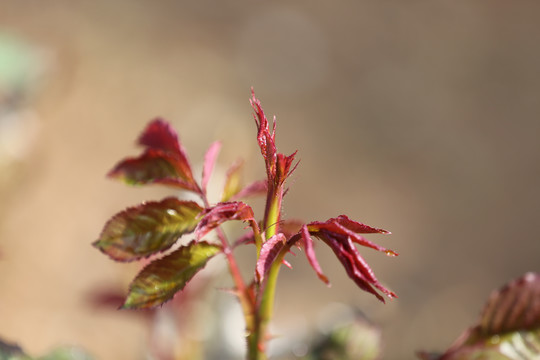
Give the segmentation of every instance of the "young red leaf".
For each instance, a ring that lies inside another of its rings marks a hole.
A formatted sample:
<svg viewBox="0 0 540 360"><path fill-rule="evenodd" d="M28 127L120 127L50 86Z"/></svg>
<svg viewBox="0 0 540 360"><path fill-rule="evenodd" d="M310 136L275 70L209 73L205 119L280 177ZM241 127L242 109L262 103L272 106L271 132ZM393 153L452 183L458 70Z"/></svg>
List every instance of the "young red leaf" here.
<svg viewBox="0 0 540 360"><path fill-rule="evenodd" d="M129 184L140 185L156 183L173 186L196 192L201 192L193 177L191 168L185 152L179 141L175 130L165 121L159 118L152 121L145 129L139 138L138 143L146 148L143 154L135 158L127 158L116 165L114 169L109 172L108 176L121 179Z"/></svg>
<svg viewBox="0 0 540 360"><path fill-rule="evenodd" d="M278 233L270 238L262 244L260 255L256 265L256 274L259 280L262 280L270 268L284 248L287 247L286 240L285 236L281 233Z"/></svg>
<svg viewBox="0 0 540 360"><path fill-rule="evenodd" d="M310 236L307 226L303 225L300 232L302 238L305 251L308 261L318 276L320 280L329 285L329 279L324 275L316 257L312 238Z"/></svg>
<svg viewBox="0 0 540 360"><path fill-rule="evenodd" d="M353 242L376 250L384 252L389 256L399 255L393 251L380 246L373 243L358 233L372 233L389 234L390 232L382 229L374 228L364 224L351 220L345 215L341 215L336 218L332 218L323 223L324 222L312 222L307 225L310 232L315 233L321 231L325 231L346 236L350 236Z"/></svg>
<svg viewBox="0 0 540 360"><path fill-rule="evenodd" d="M357 233L388 233L386 230L374 228L358 222L350 220L346 215L342 215L337 218L332 218L324 222L312 222L306 225L307 234L303 227L301 232L309 262L322 280L326 282L327 280L319 268L311 248L308 235L314 236L323 241L331 248L344 267L350 278L362 289L374 295L380 300L384 302L384 298L378 294L375 288L379 290L391 298L396 296L393 292L383 287L376 278L373 272L355 247L355 243L384 252L390 256L395 256L398 254L393 251L377 245L369 241Z"/></svg>
<svg viewBox="0 0 540 360"><path fill-rule="evenodd" d="M150 308L160 305L173 298L176 292L182 290L187 283L203 268L210 259L221 251L221 247L205 242L200 242L192 241L191 243L178 249L170 254L147 265L136 277L131 284L127 299L122 307L132 309Z"/></svg>
<svg viewBox="0 0 540 360"><path fill-rule="evenodd" d="M333 251L340 262L341 262L350 278L363 290L376 296L380 301L385 302L384 298L378 294L374 287L376 288L385 294L390 298L397 297L394 293L384 287L376 278L371 268L359 253L350 238L333 237L332 235L320 233L314 236L320 237Z"/></svg>
<svg viewBox="0 0 540 360"><path fill-rule="evenodd" d="M277 153L275 141L275 136L276 122L274 116L272 131L270 131L269 124L259 100L256 98L252 88L252 96L250 102L254 111L254 118L258 129L257 140L263 156L265 160L267 176L269 183L268 185L277 186L281 186L294 169L291 170L291 168L296 152L288 156Z"/></svg>
<svg viewBox="0 0 540 360"><path fill-rule="evenodd" d="M113 216L106 224L98 240L93 245L112 258L119 261L132 261L169 249L182 235L193 232L199 221L199 215L203 209L196 203L192 201L182 201L176 198L170 197L158 202L147 202L137 206L129 208Z"/></svg>
<svg viewBox="0 0 540 360"><path fill-rule="evenodd" d="M148 148L162 151L173 155L176 159L176 164L179 174L187 181L194 183L194 179L192 174L191 167L186 153L179 140L177 133L168 122L158 118L154 120L148 125L139 138L138 143Z"/></svg>
<svg viewBox="0 0 540 360"><path fill-rule="evenodd" d="M137 158L127 158L118 163L108 174L109 177L119 179L131 185L141 185L157 183L176 187L197 192L199 188L192 176L191 171L178 157L171 153L168 153L161 150L149 149Z"/></svg>
<svg viewBox="0 0 540 360"><path fill-rule="evenodd" d="M199 239L218 226L227 221L233 220L250 221L254 220L254 214L252 208L247 204L240 202L225 202L223 203L219 203L213 207L205 210L203 217L195 230L196 235Z"/></svg>
<svg viewBox="0 0 540 360"><path fill-rule="evenodd" d="M203 192L206 193L206 190L209 179L215 165L215 163L221 147L221 142L214 142L209 148L206 153L204 158L204 162L202 174L202 184L201 182Z"/></svg>
<svg viewBox="0 0 540 360"><path fill-rule="evenodd" d="M275 178L275 169L277 158L277 154L275 142L275 119L274 117L272 133L270 132L268 120L265 115L260 102L255 96L253 89L252 90L252 97L250 100L251 105L255 113L254 116L258 131L257 136L257 140L263 156L265 160L267 173L269 178Z"/></svg>

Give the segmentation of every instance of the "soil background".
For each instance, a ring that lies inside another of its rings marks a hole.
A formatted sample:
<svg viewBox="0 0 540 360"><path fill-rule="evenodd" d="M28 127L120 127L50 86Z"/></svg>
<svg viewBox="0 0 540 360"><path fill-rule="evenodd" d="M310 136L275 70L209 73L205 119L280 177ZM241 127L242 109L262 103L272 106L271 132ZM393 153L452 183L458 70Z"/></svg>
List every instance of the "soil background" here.
<svg viewBox="0 0 540 360"><path fill-rule="evenodd" d="M137 267L113 262L91 246L108 218L118 211L146 199L158 199L170 194L165 188L134 189L104 178L105 173L122 157L138 153L133 141L150 119L161 115L173 124L198 169L206 147L214 140L223 140L220 172L239 155L246 159L248 181L260 178L264 170L255 139L255 129L248 100L252 85L268 115L277 114L279 151L288 154L298 149L301 162L284 203L285 216L318 221L341 214L392 232L391 236L369 238L400 253L396 259L363 249L376 275L400 297L384 305L355 287L330 251L319 245L321 265L334 285L329 289L319 281L301 254L291 260L294 269L280 273L275 326L285 335L316 327L316 317L328 304L339 302L356 306L383 329L384 359L413 359L415 350L443 350L475 319L491 290L528 271L539 271L540 244L536 232L540 211L540 33L540 2L372 1L273 1L239 0L213 1L126 0L60 1L0 0L0 31L32 47L46 58L45 70L20 111L31 111L36 119L32 146L25 156L3 164L0 197L0 338L20 343L30 354L42 354L60 344L78 344L100 359L144 359L149 325L139 316L93 308L88 299L95 289L116 286L124 292ZM244 268L251 266L247 253Z"/></svg>

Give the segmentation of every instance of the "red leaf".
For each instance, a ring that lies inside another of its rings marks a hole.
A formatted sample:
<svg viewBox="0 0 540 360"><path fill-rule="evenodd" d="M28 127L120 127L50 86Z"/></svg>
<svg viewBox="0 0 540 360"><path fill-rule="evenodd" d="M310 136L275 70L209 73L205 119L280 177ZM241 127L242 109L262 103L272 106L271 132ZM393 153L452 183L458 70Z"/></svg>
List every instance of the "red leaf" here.
<svg viewBox="0 0 540 360"><path fill-rule="evenodd" d="M379 295L373 287L374 286L390 298L397 297L394 293L382 286L375 276L371 268L359 253L350 238L333 237L328 234L319 233L315 235L327 243L328 244L344 267L349 276L361 289L374 295L381 301L385 302L383 297Z"/></svg>
<svg viewBox="0 0 540 360"><path fill-rule="evenodd" d="M270 130L268 121L261 106L260 101L255 96L253 89L252 90L252 97L250 101L252 107L255 112L254 117L258 131L257 136L257 140L266 164L267 173L270 179L271 173L275 178L275 166L277 159L277 154L275 142L275 129L276 125L274 117L272 133Z"/></svg>
<svg viewBox="0 0 540 360"><path fill-rule="evenodd" d="M198 191L198 187L193 178L189 168L185 169L185 164L180 161L179 158L170 153L164 152L160 150L150 149L137 158L128 158L123 160L114 167L108 174L108 177L120 179L129 184L136 185L141 185L157 183L181 188L193 191Z"/></svg>
<svg viewBox="0 0 540 360"><path fill-rule="evenodd" d="M254 111L254 118L258 129L257 140L262 154L265 161L268 181L273 183L274 186L281 186L294 169L291 170L291 168L296 152L288 156L282 154L278 154L276 149L275 138L276 120L274 116L272 130L270 132L269 124L263 110L260 102L255 96L253 89L252 90L252 96L250 102Z"/></svg>
<svg viewBox="0 0 540 360"><path fill-rule="evenodd" d="M148 124L138 140L139 144L149 148L161 150L179 155L186 155L179 142L177 133L167 121L157 118Z"/></svg>
<svg viewBox="0 0 540 360"><path fill-rule="evenodd" d="M291 167L297 152L292 153L294 154L287 156L281 153L277 154L277 164L275 177L274 181L282 185L288 176L289 177L294 171L298 165L298 162L291 170Z"/></svg>
<svg viewBox="0 0 540 360"><path fill-rule="evenodd" d="M350 219L345 215L341 215L334 219L330 219L335 221L346 228L356 233L373 233L390 234L390 232L386 230L382 229L376 228L371 227L362 223L360 223Z"/></svg>
<svg viewBox="0 0 540 360"><path fill-rule="evenodd" d="M178 140L177 134L174 130L166 121L160 119L156 119L148 125L139 138L138 143L146 147L145 151L138 157L134 157L125 159L119 163L109 172L108 176L121 179L129 184L140 185L156 183L168 185L200 193L200 190L193 177L191 168L185 152Z"/></svg>
<svg viewBox="0 0 540 360"><path fill-rule="evenodd" d="M310 232L315 232L323 230L345 236L351 237L352 241L361 245L380 251L384 252L389 256L399 255L393 251L380 246L373 243L358 233L371 233L390 234L386 230L374 228L364 224L351 220L345 215L341 215L336 218L332 218L323 223L324 222L312 222L307 225Z"/></svg>
<svg viewBox="0 0 540 360"><path fill-rule="evenodd" d="M357 233L389 233L385 230L374 228L358 222L351 220L345 215L342 215L337 218L332 218L324 222L312 222L306 225L309 235L314 236L325 242L333 251L344 267L347 273L360 288L374 295L380 300L384 302L384 298L378 294L374 287L382 292L391 298L397 295L382 286L376 278L373 272L355 247L355 243L384 252L390 256L395 256L398 254L393 251L377 245L369 241ZM306 254L310 263L315 259L314 254L309 255L311 251L308 237L303 229L301 234L306 246ZM319 277L324 276L317 265L312 264Z"/></svg>
<svg viewBox="0 0 540 360"><path fill-rule="evenodd" d="M418 356L422 359L433 360L490 359L540 359L540 274L530 272L508 283L501 288L492 292L482 312L479 322L465 330L443 354L434 354L430 356L424 352L419 352Z"/></svg>
<svg viewBox="0 0 540 360"><path fill-rule="evenodd" d="M215 163L221 147L221 142L214 142L209 148L206 153L204 159L204 163L202 175L202 182L201 184L203 192L206 193L206 190L209 179L215 165Z"/></svg>
<svg viewBox="0 0 540 360"><path fill-rule="evenodd" d="M286 245L286 238L282 233L278 233L270 238L262 244L260 255L256 265L256 272L258 279L262 281L262 280L274 262Z"/></svg>
<svg viewBox="0 0 540 360"><path fill-rule="evenodd" d="M247 204L240 202L222 202L211 208L205 210L204 216L199 223L195 231L197 238L201 238L209 232L226 221L235 220L247 221L254 220L254 216L252 208Z"/></svg>
<svg viewBox="0 0 540 360"><path fill-rule="evenodd" d="M140 309L143 308L149 308L160 305L169 300L189 282L197 272L201 270L211 258L221 251L221 247L205 242L192 242L178 249L170 254L147 265L136 277L131 284L129 294L122 308Z"/></svg>
<svg viewBox="0 0 540 360"><path fill-rule="evenodd" d="M329 285L329 279L324 275L316 257L314 249L313 241L306 226L304 224L300 231L301 236L303 240L303 244L308 261L317 274L320 280Z"/></svg>
<svg viewBox="0 0 540 360"><path fill-rule="evenodd" d="M151 122L143 132L139 138L138 143L150 149L154 149L164 151L173 155L177 160L177 168L179 172L186 180L194 183L191 167L184 149L179 140L177 133L168 122L158 118Z"/></svg>
<svg viewBox="0 0 540 360"><path fill-rule="evenodd" d="M169 249L182 235L193 232L199 220L199 215L203 209L197 203L190 201L183 201L170 197L158 202L147 202L137 206L129 208L113 216L106 224L99 238L93 245L112 258L119 261L132 261Z"/></svg>
<svg viewBox="0 0 540 360"><path fill-rule="evenodd" d="M484 308L481 318L480 324L482 332L487 336L520 330L529 330L535 328L540 328L540 274L532 273L528 273L523 276L507 284L502 288L492 293Z"/></svg>

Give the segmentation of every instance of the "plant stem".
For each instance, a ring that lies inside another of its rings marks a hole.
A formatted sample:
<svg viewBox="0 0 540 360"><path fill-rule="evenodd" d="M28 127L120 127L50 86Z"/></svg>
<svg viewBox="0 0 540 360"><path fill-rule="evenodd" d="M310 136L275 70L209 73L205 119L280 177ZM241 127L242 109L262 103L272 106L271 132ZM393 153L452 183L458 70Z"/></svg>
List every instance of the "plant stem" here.
<svg viewBox="0 0 540 360"><path fill-rule="evenodd" d="M257 299L258 305L258 310L255 316L254 331L248 334L248 360L264 360L267 358L265 353L266 343L268 336L268 326L273 313L274 302L276 285L281 261L275 261L272 265L263 282L258 284L258 295ZM279 186L274 188L269 188L267 199L267 205L263 224L266 229L264 238L268 239L277 234L279 229L279 223L281 212L281 205L283 193L283 189Z"/></svg>
<svg viewBox="0 0 540 360"><path fill-rule="evenodd" d="M229 270L235 284L236 289L236 293L243 311L244 316L246 323L246 330L248 333L253 333L257 322L255 318L256 313L255 308L255 300L250 289L246 286L233 253L225 234L219 226L216 230L217 233L223 248L223 252L226 257L229 268ZM201 192L200 194L204 204L208 209L209 205L206 195Z"/></svg>

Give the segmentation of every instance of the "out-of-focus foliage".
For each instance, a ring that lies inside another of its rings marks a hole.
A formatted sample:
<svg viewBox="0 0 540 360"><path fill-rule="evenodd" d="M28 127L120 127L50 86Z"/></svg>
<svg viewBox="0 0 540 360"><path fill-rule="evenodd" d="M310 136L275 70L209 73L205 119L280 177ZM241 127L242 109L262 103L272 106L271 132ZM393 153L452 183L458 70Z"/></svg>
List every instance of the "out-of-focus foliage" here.
<svg viewBox="0 0 540 360"><path fill-rule="evenodd" d="M337 326L314 343L307 356L301 358L304 360L372 360L379 359L381 352L381 332L379 328L371 323L364 317L359 314L352 321Z"/></svg>
<svg viewBox="0 0 540 360"><path fill-rule="evenodd" d="M500 289L493 292L490 296L485 306L480 319L476 325L466 330L446 352L442 354L419 352L419 359L430 360L464 360L468 359L513 360L531 360L540 359L540 273L528 273L523 276L510 282Z"/></svg>
<svg viewBox="0 0 540 360"><path fill-rule="evenodd" d="M19 345L0 341L0 360L92 360L93 358L88 353L81 349L76 347L60 347L53 350L44 356L32 357L25 353Z"/></svg>

